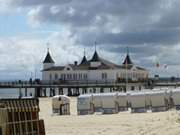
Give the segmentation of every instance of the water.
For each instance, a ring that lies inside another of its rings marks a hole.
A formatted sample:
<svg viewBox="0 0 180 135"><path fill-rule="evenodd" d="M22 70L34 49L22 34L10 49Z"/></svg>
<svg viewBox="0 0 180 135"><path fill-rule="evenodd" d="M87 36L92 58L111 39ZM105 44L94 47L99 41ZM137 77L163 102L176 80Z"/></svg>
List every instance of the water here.
<svg viewBox="0 0 180 135"><path fill-rule="evenodd" d="M0 98L15 98L19 97L19 93L20 93L18 88L10 88L6 89L0 89ZM30 88L28 89L27 90L27 95L30 96L30 95L34 96L34 89ZM25 89L22 88L21 91L21 95L24 96L25 96Z"/></svg>

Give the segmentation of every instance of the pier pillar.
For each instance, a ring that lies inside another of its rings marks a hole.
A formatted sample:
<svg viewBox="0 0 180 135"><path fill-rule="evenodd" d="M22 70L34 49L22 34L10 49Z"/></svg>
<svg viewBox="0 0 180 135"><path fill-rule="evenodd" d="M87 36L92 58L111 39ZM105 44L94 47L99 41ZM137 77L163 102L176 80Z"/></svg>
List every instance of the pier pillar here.
<svg viewBox="0 0 180 135"><path fill-rule="evenodd" d="M96 88L93 88L93 93L96 93Z"/></svg>
<svg viewBox="0 0 180 135"><path fill-rule="evenodd" d="M68 88L68 94L66 95L71 96L72 96L72 92L71 88Z"/></svg>
<svg viewBox="0 0 180 135"><path fill-rule="evenodd" d="M50 88L50 97L55 96L55 88Z"/></svg>
<svg viewBox="0 0 180 135"><path fill-rule="evenodd" d="M53 88L53 96L57 95L56 94L55 88Z"/></svg>
<svg viewBox="0 0 180 135"><path fill-rule="evenodd" d="M46 88L43 89L44 97L48 96L46 94Z"/></svg>
<svg viewBox="0 0 180 135"><path fill-rule="evenodd" d="M51 94L48 96L52 97L53 96L52 89L51 87L50 90L49 94Z"/></svg>
<svg viewBox="0 0 180 135"><path fill-rule="evenodd" d="M89 93L92 93L92 89L90 87Z"/></svg>
<svg viewBox="0 0 180 135"><path fill-rule="evenodd" d="M87 92L87 88L82 88L82 94L86 94Z"/></svg>
<svg viewBox="0 0 180 135"><path fill-rule="evenodd" d="M113 92L113 90L111 86L110 88L110 92Z"/></svg>
<svg viewBox="0 0 180 135"><path fill-rule="evenodd" d="M25 88L25 97L29 96L27 94L27 88Z"/></svg>
<svg viewBox="0 0 180 135"><path fill-rule="evenodd" d="M23 94L22 96L22 90L20 86L19 91L19 98L22 98Z"/></svg>
<svg viewBox="0 0 180 135"><path fill-rule="evenodd" d="M35 97L40 97L41 96L40 92L42 88L40 87L36 87L35 90Z"/></svg>
<svg viewBox="0 0 180 135"><path fill-rule="evenodd" d="M58 93L59 95L63 95L63 88L59 87L58 89Z"/></svg>
<svg viewBox="0 0 180 135"><path fill-rule="evenodd" d="M78 86L75 90L75 96L79 96L80 94L80 92Z"/></svg>
<svg viewBox="0 0 180 135"><path fill-rule="evenodd" d="M100 93L104 93L104 88L102 86L100 89Z"/></svg>

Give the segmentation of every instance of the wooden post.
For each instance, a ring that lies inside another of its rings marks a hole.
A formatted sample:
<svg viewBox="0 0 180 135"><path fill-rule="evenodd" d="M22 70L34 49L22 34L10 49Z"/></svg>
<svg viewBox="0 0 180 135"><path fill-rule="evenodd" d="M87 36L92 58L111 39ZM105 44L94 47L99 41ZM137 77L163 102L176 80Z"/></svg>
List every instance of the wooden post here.
<svg viewBox="0 0 180 135"><path fill-rule="evenodd" d="M112 92L112 87L108 88L110 89L110 92Z"/></svg>
<svg viewBox="0 0 180 135"><path fill-rule="evenodd" d="M100 93L104 93L104 88L102 86L100 89Z"/></svg>
<svg viewBox="0 0 180 135"><path fill-rule="evenodd" d="M41 91L41 87L36 87L35 90L35 97L40 97L41 96L40 91Z"/></svg>
<svg viewBox="0 0 180 135"><path fill-rule="evenodd" d="M25 89L25 97L27 97L27 86Z"/></svg>
<svg viewBox="0 0 180 135"><path fill-rule="evenodd" d="M76 96L79 96L80 94L79 88L77 86L76 91Z"/></svg>
<svg viewBox="0 0 180 135"><path fill-rule="evenodd" d="M44 97L46 97L47 96L46 89L45 87L44 89Z"/></svg>
<svg viewBox="0 0 180 135"><path fill-rule="evenodd" d="M63 88L59 87L58 89L59 93L59 95L63 95Z"/></svg>
<svg viewBox="0 0 180 135"><path fill-rule="evenodd" d="M51 97L51 87L49 90L49 97Z"/></svg>
<svg viewBox="0 0 180 135"><path fill-rule="evenodd" d="M56 94L56 91L55 90L57 89L53 88L53 96L57 95Z"/></svg>
<svg viewBox="0 0 180 135"><path fill-rule="evenodd" d="M96 88L93 88L93 93L96 93Z"/></svg>
<svg viewBox="0 0 180 135"><path fill-rule="evenodd" d="M68 89L68 96L72 96L72 92L70 86Z"/></svg>

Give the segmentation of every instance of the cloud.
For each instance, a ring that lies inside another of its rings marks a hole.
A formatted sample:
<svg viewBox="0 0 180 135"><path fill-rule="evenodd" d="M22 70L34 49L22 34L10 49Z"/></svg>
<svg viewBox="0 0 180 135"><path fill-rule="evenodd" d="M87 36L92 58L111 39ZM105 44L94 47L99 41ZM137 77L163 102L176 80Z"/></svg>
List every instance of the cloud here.
<svg viewBox="0 0 180 135"><path fill-rule="evenodd" d="M153 67L154 61L158 60L165 64L176 65L180 65L180 61L176 58L179 57L178 49L180 45L180 29L179 8L180 4L179 0L132 0L93 0L89 1L81 0L0 0L0 7L12 7L12 9L21 9L26 12L29 24L35 29L44 25L50 27L55 24L63 30L55 32L49 33L48 32L46 40L51 42L53 56L57 61L58 64L63 64L70 63L75 60L80 60L84 48L87 48L88 57L91 57L92 49L94 45L94 41L97 41L99 50L103 57L109 59L113 59L113 61L119 63L123 60L127 45L130 49L131 55L136 63L148 67ZM31 55L25 50L27 49L33 52L33 48L38 46L38 50L34 51L42 56L42 47L47 48L41 44L45 44L42 38L35 38L22 40L21 38L13 39L12 38L7 40L4 44L11 44L9 42L13 42L14 46L9 45L11 52L13 52L12 56L17 55L16 63L23 63L29 67L31 66L26 63L27 57L23 59L15 52L17 47L19 48L23 48L23 50L17 52L24 56ZM30 59L30 64L39 63L35 61L36 55L35 57ZM173 72L179 72L177 67L172 69L177 69ZM2 46L3 54L6 52ZM68 56L67 59L63 59L64 56ZM105 53L109 55L104 55Z"/></svg>

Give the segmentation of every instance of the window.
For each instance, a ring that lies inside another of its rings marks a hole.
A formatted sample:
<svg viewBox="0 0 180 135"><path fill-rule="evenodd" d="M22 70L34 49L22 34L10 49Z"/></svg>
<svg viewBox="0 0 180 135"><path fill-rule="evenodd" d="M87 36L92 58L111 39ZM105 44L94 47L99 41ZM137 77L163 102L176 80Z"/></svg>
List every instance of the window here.
<svg viewBox="0 0 180 135"><path fill-rule="evenodd" d="M49 77L50 80L52 80L52 74L50 74Z"/></svg>
<svg viewBox="0 0 180 135"><path fill-rule="evenodd" d="M81 78L81 74L79 74L79 81Z"/></svg>
<svg viewBox="0 0 180 135"><path fill-rule="evenodd" d="M64 79L64 77L62 73L61 75L61 79Z"/></svg>
<svg viewBox="0 0 180 135"><path fill-rule="evenodd" d="M84 74L83 77L85 79L87 79L87 74Z"/></svg>
<svg viewBox="0 0 180 135"><path fill-rule="evenodd" d="M75 81L76 77L75 74L73 74L73 78Z"/></svg>
<svg viewBox="0 0 180 135"><path fill-rule="evenodd" d="M55 74L55 80L59 79L58 78L58 74Z"/></svg>
<svg viewBox="0 0 180 135"><path fill-rule="evenodd" d="M69 79L72 79L72 74L69 74Z"/></svg>
<svg viewBox="0 0 180 135"><path fill-rule="evenodd" d="M107 73L102 73L102 79L107 79Z"/></svg>

